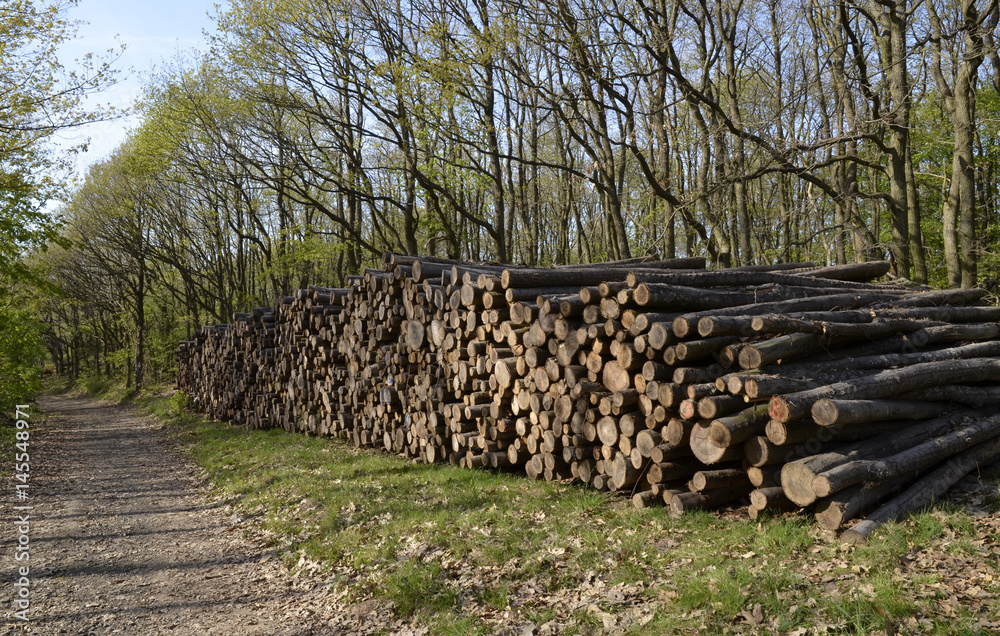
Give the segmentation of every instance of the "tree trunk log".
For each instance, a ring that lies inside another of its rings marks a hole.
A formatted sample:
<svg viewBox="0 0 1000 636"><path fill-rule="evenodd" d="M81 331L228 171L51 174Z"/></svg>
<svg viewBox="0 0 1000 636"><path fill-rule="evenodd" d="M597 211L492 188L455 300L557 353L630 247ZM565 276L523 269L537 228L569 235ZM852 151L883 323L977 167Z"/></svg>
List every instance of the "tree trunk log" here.
<svg viewBox="0 0 1000 636"><path fill-rule="evenodd" d="M926 441L907 450L883 459L857 460L826 470L815 477L811 487L818 497L826 497L851 485L865 481L888 481L907 472L916 472L943 460L974 445L1000 436L1000 416L994 416L941 436Z"/></svg>
<svg viewBox="0 0 1000 636"><path fill-rule="evenodd" d="M951 458L940 467L910 486L907 490L883 505L864 520L854 525L842 535L842 539L855 543L864 543L872 532L885 523L899 518L932 503L966 475L981 465L993 461L1000 456L1000 438L995 438L967 450Z"/></svg>

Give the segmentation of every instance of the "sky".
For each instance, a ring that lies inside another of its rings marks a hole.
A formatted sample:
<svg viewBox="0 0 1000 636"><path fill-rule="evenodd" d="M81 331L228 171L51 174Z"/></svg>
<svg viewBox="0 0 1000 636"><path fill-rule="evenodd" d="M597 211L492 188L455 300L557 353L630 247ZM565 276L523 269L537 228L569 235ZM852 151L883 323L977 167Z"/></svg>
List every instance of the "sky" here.
<svg viewBox="0 0 1000 636"><path fill-rule="evenodd" d="M96 56L124 44L127 48L114 65L120 72L118 85L93 99L97 103L113 105L117 108L127 108L140 96L144 80L156 67L168 64L180 56L190 59L195 51L205 51L209 47L203 32L215 30L211 16L216 14L215 5L219 0L172 0L168 2L151 2L115 0L79 0L78 5L68 10L67 18L87 22L79 26L77 39L61 48L60 60L66 68L71 68L74 60L91 51ZM80 177L89 165L104 158L124 140L129 129L138 123L133 117L121 120L97 123L82 129L74 139L90 138L89 150L78 158L77 167ZM63 139L62 144L71 145L72 139Z"/></svg>

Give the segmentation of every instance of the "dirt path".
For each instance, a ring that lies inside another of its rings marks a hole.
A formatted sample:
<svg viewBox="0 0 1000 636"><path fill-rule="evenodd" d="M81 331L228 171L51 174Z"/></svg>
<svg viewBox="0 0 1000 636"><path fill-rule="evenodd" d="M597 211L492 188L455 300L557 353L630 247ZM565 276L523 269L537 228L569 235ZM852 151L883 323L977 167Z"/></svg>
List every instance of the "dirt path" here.
<svg viewBox="0 0 1000 636"><path fill-rule="evenodd" d="M40 400L40 409L53 415L42 427L32 430L30 499L31 627L34 634L180 634L273 635L344 633L330 624L335 605L318 581L291 576L270 551L245 538L241 526L212 504L194 476L198 469L173 449L155 419L124 408L100 404L78 397L48 396ZM4 609L5 633L23 633L23 622L12 618L15 570L12 522L4 519L0 578L0 599ZM8 504L4 516L13 515Z"/></svg>

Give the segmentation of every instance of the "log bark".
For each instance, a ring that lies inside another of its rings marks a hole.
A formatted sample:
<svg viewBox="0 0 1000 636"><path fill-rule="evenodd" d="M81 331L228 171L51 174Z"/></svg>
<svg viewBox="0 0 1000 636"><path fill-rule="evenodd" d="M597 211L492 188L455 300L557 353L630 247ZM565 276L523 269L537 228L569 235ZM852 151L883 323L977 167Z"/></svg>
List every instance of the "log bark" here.
<svg viewBox="0 0 1000 636"><path fill-rule="evenodd" d="M698 399L697 404L697 411L700 418L705 419L711 419L722 418L743 411L746 407L746 402L742 396L726 395L711 395ZM767 405L765 404L762 411L766 420ZM710 385L713 391L715 390L714 384Z"/></svg>
<svg viewBox="0 0 1000 636"><path fill-rule="evenodd" d="M794 502L788 500L780 486L770 486L772 487L758 488L750 493L750 497L751 505L760 510L768 509L775 510L785 510L795 508Z"/></svg>
<svg viewBox="0 0 1000 636"><path fill-rule="evenodd" d="M632 500L633 505L638 509L642 509L651 507L662 506L663 505L662 493L649 490L644 490L633 495Z"/></svg>
<svg viewBox="0 0 1000 636"><path fill-rule="evenodd" d="M859 514L869 509L879 501L890 496L912 480L910 475L904 478L898 478L888 482L868 483L849 487L828 497L818 500L815 507L815 516L817 525L826 530L837 530L845 523Z"/></svg>
<svg viewBox="0 0 1000 636"><path fill-rule="evenodd" d="M799 420L791 422L778 422L771 419L766 426L764 432L769 442L778 446L801 443L813 439L825 438L831 441L856 441L870 438L886 432L905 428L913 425L913 420L893 420L870 423L862 427L850 427L842 428L821 426L810 420Z"/></svg>
<svg viewBox="0 0 1000 636"><path fill-rule="evenodd" d="M555 268L507 268L502 271L501 280L503 289L511 288L583 286L596 285L607 281L624 280L629 271L643 272L642 267L658 269L697 269L704 266L704 259L699 257L667 261L649 262L640 265L621 263L617 265L611 264L596 264L582 267L578 266Z"/></svg>
<svg viewBox="0 0 1000 636"><path fill-rule="evenodd" d="M636 285L633 294L633 300L641 307L654 307L679 311L702 310L721 310L739 306L790 301L794 299L810 299L816 297L815 288L782 286L747 292L734 290L716 290L678 285L658 283L643 283ZM693 321L692 328L697 329L697 321Z"/></svg>
<svg viewBox="0 0 1000 636"><path fill-rule="evenodd" d="M648 273L637 271L630 272L626 280L630 286L635 287L643 283L696 287L736 287L759 286L820 287L831 289L846 289L857 290L866 287L867 281L858 281L830 278L814 275L803 275L775 272L751 271L732 269L717 271L675 272ZM892 285L879 285L871 288L882 290L894 289ZM879 262L877 266L882 267L887 264ZM902 287L896 286L895 289L902 291Z"/></svg>
<svg viewBox="0 0 1000 636"><path fill-rule="evenodd" d="M827 470L819 474L813 479L812 488L818 497L826 497L851 485L865 481L889 481L907 472L917 472L980 443L1000 436L1000 416L994 416L924 442L907 450L885 458L866 460L855 460Z"/></svg>
<svg viewBox="0 0 1000 636"><path fill-rule="evenodd" d="M721 488L735 488L733 487L746 488L752 486L747 476L746 471L740 468L724 468L726 469L705 470L701 470L695 473L692 477L689 485L692 491L703 491Z"/></svg>
<svg viewBox="0 0 1000 636"><path fill-rule="evenodd" d="M687 458L679 458L672 461L650 463L647 474L648 481L651 483L665 483L680 480L687 480L703 466L694 457Z"/></svg>
<svg viewBox="0 0 1000 636"><path fill-rule="evenodd" d="M747 495L751 488L723 488L699 492L675 493L669 504L671 513L678 516L690 511L718 507L722 506Z"/></svg>
<svg viewBox="0 0 1000 636"><path fill-rule="evenodd" d="M819 497L812 487L816 476L824 472L852 461L892 456L949 432L955 427L970 421L979 421L992 415L989 409L977 410L961 410L905 428L882 434L866 440L842 445L837 450L816 454L785 464L781 472L781 481L787 496L801 506L810 505ZM821 443L822 437L816 443Z"/></svg>
<svg viewBox="0 0 1000 636"><path fill-rule="evenodd" d="M770 302L751 303L705 311L685 314L674 319L672 329L677 338L684 338L696 332L699 320L706 316L744 316L801 311L822 311L834 309L851 309L899 300L899 294L885 293L875 291L856 294L848 293L817 296Z"/></svg>
<svg viewBox="0 0 1000 636"><path fill-rule="evenodd" d="M841 539L855 543L864 543L875 529L887 522L892 521L932 503L966 475L981 465L995 461L1000 455L1000 438L996 438L971 448L953 457L938 468L912 485L904 492L886 503L864 520L854 525L842 535Z"/></svg>
<svg viewBox="0 0 1000 636"><path fill-rule="evenodd" d="M727 447L742 443L754 435L763 432L769 418L767 404L758 404L745 409L734 415L712 420L709 427L709 435L714 444L720 447Z"/></svg>
<svg viewBox="0 0 1000 636"><path fill-rule="evenodd" d="M867 399L889 397L903 393L942 384L957 383L972 381L1000 381L1000 360L984 358L974 358L965 360L947 360L917 364L901 369L885 370L869 376L797 393L771 398L770 417L779 421L788 421L809 416L812 407L818 400L835 396L842 399Z"/></svg>
<svg viewBox="0 0 1000 636"><path fill-rule="evenodd" d="M818 401L812 406L811 415L814 422L820 426L829 427L843 427L876 422L908 419L913 420L925 419L939 415L953 407L949 404L945 403L910 400L849 400L824 398Z"/></svg>

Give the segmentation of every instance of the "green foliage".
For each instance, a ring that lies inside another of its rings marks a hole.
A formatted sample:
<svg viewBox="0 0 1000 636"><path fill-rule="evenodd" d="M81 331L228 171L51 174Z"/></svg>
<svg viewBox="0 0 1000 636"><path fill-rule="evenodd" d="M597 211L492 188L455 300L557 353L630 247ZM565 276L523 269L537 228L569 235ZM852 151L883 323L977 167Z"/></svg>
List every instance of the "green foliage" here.
<svg viewBox="0 0 1000 636"><path fill-rule="evenodd" d="M14 404L28 402L41 387L42 358L44 354L44 348L41 342L42 325L32 311L18 306L14 300L0 298L0 412L8 413Z"/></svg>
<svg viewBox="0 0 1000 636"><path fill-rule="evenodd" d="M0 230L0 275L21 280L32 273L18 259L23 250L38 248L57 238L57 226L42 206L61 191L65 182L59 174L68 172L69 158L58 154L48 145L51 137L60 131L114 116L113 108L84 108L83 98L112 84L115 75L108 62L87 56L71 70L64 67L57 58L58 48L75 35L76 24L66 20L65 11L74 1L1 0L0 5L0 132Z"/></svg>
<svg viewBox="0 0 1000 636"><path fill-rule="evenodd" d="M25 263L21 256L26 250L43 249L49 241L61 241L58 222L44 210L40 208L37 200L38 188L28 182L23 181L18 177L0 174L0 280L15 281L32 280L38 282L37 272Z"/></svg>
<svg viewBox="0 0 1000 636"><path fill-rule="evenodd" d="M113 109L84 106L83 98L112 84L115 75L108 63L88 55L70 70L61 64L57 55L59 48L75 35L76 24L66 19L66 10L75 3L71 0L0 0L0 179L0 404L5 410L11 402L27 400L39 387L44 348L41 339L44 328L39 320L38 303L28 299L53 292L34 256L52 244L67 247L59 221L46 206L64 192L72 156L55 152L50 142L55 134L115 115Z"/></svg>
<svg viewBox="0 0 1000 636"><path fill-rule="evenodd" d="M91 396L102 396L112 389L114 384L112 379L102 374L97 370L87 369L81 373L77 381L78 386Z"/></svg>
<svg viewBox="0 0 1000 636"><path fill-rule="evenodd" d="M190 407L191 402L190 397L185 393L181 391L175 391L168 399L167 405L168 409L167 412L174 416L179 416L185 413Z"/></svg>

